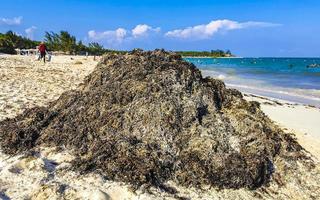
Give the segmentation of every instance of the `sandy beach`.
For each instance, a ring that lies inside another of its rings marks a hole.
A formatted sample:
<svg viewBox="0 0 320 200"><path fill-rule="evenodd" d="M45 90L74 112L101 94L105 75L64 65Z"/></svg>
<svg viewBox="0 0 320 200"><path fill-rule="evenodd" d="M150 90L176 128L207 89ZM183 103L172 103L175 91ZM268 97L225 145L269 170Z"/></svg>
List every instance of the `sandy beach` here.
<svg viewBox="0 0 320 200"><path fill-rule="evenodd" d="M35 57L31 56L0 55L0 120L2 120L6 117L12 117L21 112L27 108L34 107L35 105L44 106L49 102L54 100L60 96L65 91L74 89L82 82L83 78L91 72L95 66L97 62L93 60L93 57L63 56L53 57L52 61L45 64L39 61L35 61Z"/></svg>
<svg viewBox="0 0 320 200"><path fill-rule="evenodd" d="M106 180L97 173L91 173L84 176L67 169L74 158L67 150L57 153L55 148L45 148L34 154L10 156L0 153L0 199L78 199L176 199L176 198L157 189L151 189L152 193L147 193L141 188L134 191L126 184ZM46 106L50 102L56 99L65 91L75 89L94 68L98 62L91 57L87 58L83 56L54 56L51 62L44 64L34 60L34 57L26 56L18 56L0 55L0 120L13 117L22 112L27 108L38 106ZM295 134L299 143L312 155L317 164L316 168L319 169L320 151L320 134L319 130L320 118L320 109L313 107L292 102L258 96L251 94L244 94L245 98L249 101L258 101L261 105L262 110L286 132ZM244 189L234 190L207 188L200 190L177 186L179 193L191 199L223 199L227 198L240 199L288 199L292 198L309 199L304 193L295 188L294 182L293 184L279 188L271 184L266 194L262 188L254 191ZM307 181L313 174L308 174L300 179ZM319 183L313 183L314 188L319 188ZM312 173L319 173L319 170Z"/></svg>
<svg viewBox="0 0 320 200"><path fill-rule="evenodd" d="M299 142L303 147L320 160L320 132L319 128L320 120L320 109L308 105L304 105L272 98L268 97L257 96L253 94L245 94L245 98L250 101L256 101L261 103L261 107L265 114L266 114L281 127L288 133L294 133L297 138Z"/></svg>

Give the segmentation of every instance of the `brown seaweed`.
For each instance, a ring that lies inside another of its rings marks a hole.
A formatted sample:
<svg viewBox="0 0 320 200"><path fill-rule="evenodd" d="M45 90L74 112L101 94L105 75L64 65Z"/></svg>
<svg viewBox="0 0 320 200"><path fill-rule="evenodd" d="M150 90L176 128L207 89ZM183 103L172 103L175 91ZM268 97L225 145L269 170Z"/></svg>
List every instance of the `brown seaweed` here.
<svg viewBox="0 0 320 200"><path fill-rule="evenodd" d="M106 55L91 74L87 76L84 83L76 90L66 92L57 100L53 102L47 107L37 107L26 111L15 118L0 122L0 142L3 152L10 154L22 153L40 145L55 146L62 146L76 151L77 157L73 167L84 173L97 170L110 179L130 183L134 186L149 185L160 187L168 180L173 180L182 185L200 187L208 185L224 188L257 188L267 183L274 171L273 163L277 157L288 152L290 159L304 159L301 146L289 135L282 132L260 109L259 103L245 101L239 91L232 89L227 89L222 81L202 76L200 70L176 54L159 50L147 52L136 50L124 55Z"/></svg>

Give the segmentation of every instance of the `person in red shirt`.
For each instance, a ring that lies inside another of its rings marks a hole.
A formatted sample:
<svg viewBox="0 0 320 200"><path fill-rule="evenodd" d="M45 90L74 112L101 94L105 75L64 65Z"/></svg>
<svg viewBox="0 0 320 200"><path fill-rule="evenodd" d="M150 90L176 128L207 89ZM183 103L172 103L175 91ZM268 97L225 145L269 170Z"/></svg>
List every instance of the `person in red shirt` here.
<svg viewBox="0 0 320 200"><path fill-rule="evenodd" d="M45 64L46 49L47 50L45 45L44 42L41 42L41 43L38 48L38 49L40 53L40 60L43 59Z"/></svg>

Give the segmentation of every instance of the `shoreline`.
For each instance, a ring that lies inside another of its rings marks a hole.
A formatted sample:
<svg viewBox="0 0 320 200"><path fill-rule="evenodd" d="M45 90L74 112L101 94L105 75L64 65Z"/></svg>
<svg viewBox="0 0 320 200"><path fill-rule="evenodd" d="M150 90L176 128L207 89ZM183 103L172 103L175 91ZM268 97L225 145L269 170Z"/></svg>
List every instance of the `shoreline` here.
<svg viewBox="0 0 320 200"><path fill-rule="evenodd" d="M230 73L230 74L217 71L210 70L204 69L200 69L204 77L207 76L221 80L225 83L227 87L233 88L245 93L250 93L262 96L288 101L306 105L314 106L320 109L320 90L316 89L308 89L292 88L281 86L276 86L258 79L240 77L235 74Z"/></svg>
<svg viewBox="0 0 320 200"><path fill-rule="evenodd" d="M319 108L320 110L320 99L319 99L315 97L310 97L305 95L299 94L291 93L287 91L279 91L281 90L275 91L274 89L276 88L268 87L261 89L262 88L257 88L245 85L238 85L226 83L226 86L232 88L236 89L244 93L253 94L259 96L265 97L271 99L277 99L277 100L290 102L294 104L299 104L307 106Z"/></svg>
<svg viewBox="0 0 320 200"><path fill-rule="evenodd" d="M320 159L320 133L319 129L320 119L320 108L318 108L311 106L279 99L262 96L250 93L243 93L245 99L249 101L256 101L260 103L260 106L263 112L286 132L289 133L293 133L296 137L299 143L316 158L319 163Z"/></svg>
<svg viewBox="0 0 320 200"><path fill-rule="evenodd" d="M244 58L242 57L236 57L238 56L230 57L217 57L203 56L182 56L182 58L214 58L212 59L221 58L233 58L231 59L236 58Z"/></svg>

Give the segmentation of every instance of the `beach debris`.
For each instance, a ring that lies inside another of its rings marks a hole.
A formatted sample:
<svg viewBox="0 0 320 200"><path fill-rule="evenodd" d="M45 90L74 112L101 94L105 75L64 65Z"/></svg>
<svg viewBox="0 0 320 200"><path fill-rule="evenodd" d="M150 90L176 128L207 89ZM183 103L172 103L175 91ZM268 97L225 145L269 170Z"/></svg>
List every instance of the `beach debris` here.
<svg viewBox="0 0 320 200"><path fill-rule="evenodd" d="M194 65L183 60L179 55L162 50L148 51L135 50L125 55L107 54L78 89L65 92L48 106L29 109L17 117L0 122L0 144L3 151L8 154L15 154L28 151L39 146L64 147L75 152L76 158L72 165L74 169L86 173L94 171L100 173L109 179L129 183L134 187L145 185L155 186L164 190L169 190L165 183L170 180L182 185L203 188L210 186L222 188L257 188L269 182L270 178L275 171L274 162L280 157L291 162L307 160L308 158L302 148L291 135L286 134L261 111L259 103L245 101L240 92L234 89L227 89L222 81L202 76L200 71Z"/></svg>

